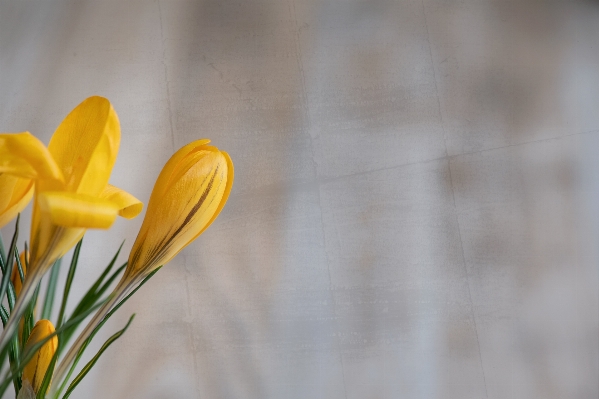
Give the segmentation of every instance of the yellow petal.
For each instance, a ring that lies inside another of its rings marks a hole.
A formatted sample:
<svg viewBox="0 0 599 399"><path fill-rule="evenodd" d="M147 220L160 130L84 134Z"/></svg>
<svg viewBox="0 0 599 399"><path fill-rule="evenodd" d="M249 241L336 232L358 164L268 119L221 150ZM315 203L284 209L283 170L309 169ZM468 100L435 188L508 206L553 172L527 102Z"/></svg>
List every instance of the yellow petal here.
<svg viewBox="0 0 599 399"><path fill-rule="evenodd" d="M32 179L46 179L63 181L62 172L43 143L28 132L11 134L0 134L0 173L6 173L25 178Z"/></svg>
<svg viewBox="0 0 599 399"><path fill-rule="evenodd" d="M220 213L224 207L228 199L233 184L234 178L234 167L231 159L228 153L222 151L221 154L225 157L227 164L227 177L225 190L221 200L211 219L208 221L204 227L193 239L197 238L200 235L210 226Z"/></svg>
<svg viewBox="0 0 599 399"><path fill-rule="evenodd" d="M164 193L169 187L169 181L172 180L175 174L175 170L179 165L181 160L186 157L192 152L203 148L210 143L210 139L201 139L190 143L181 148L174 154L171 157L167 162L160 173L155 183L151 196L155 198L161 198Z"/></svg>
<svg viewBox="0 0 599 399"><path fill-rule="evenodd" d="M95 96L85 100L80 104L64 119L55 132L50 141L48 148L54 159L64 174L66 187L66 191L95 196L99 195L108 183L109 177L115 162L120 142L120 127L117 115L109 101L102 97ZM52 190L43 183L40 191Z"/></svg>
<svg viewBox="0 0 599 399"><path fill-rule="evenodd" d="M43 192L38 194L37 200L41 213L47 215L53 225L70 228L98 228L107 229L112 225L118 213L118 207L110 201L103 199L81 194L62 192Z"/></svg>
<svg viewBox="0 0 599 399"><path fill-rule="evenodd" d="M4 226L17 216L27 205L33 196L34 188L34 181L29 179L21 178L9 175L10 174L0 173L0 228Z"/></svg>
<svg viewBox="0 0 599 399"><path fill-rule="evenodd" d="M136 217L143 209L143 203L133 196L121 189L108 184L100 196L100 197L114 203L118 207L120 216L129 219Z"/></svg>
<svg viewBox="0 0 599 399"><path fill-rule="evenodd" d="M42 382L47 369L57 349L58 344L58 340L56 335L43 345L36 353L23 370L22 379L29 382L33 388L33 390L37 393L41 387ZM25 351L49 335L55 332L53 324L48 320L42 319L36 323L29 337L25 346Z"/></svg>
<svg viewBox="0 0 599 399"><path fill-rule="evenodd" d="M216 217L226 202L233 182L233 166L228 154L220 151L215 147L206 145L207 140L199 140L178 150L164 167L154 186L143 223L130 255L126 275L130 277L148 272L157 267L166 263L204 231Z"/></svg>

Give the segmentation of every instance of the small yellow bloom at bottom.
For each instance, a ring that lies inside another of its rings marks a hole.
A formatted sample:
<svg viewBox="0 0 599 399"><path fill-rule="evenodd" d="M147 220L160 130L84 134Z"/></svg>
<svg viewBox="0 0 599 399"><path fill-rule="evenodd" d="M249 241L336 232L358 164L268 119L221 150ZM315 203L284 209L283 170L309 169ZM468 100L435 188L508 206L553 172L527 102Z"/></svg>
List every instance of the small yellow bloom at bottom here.
<svg viewBox="0 0 599 399"><path fill-rule="evenodd" d="M41 347L25 367L23 371L22 378L23 382L28 381L31 385L36 394L41 387L45 374L58 347L58 340L55 335ZM55 332L53 324L48 320L43 319L36 323L29 337L25 346L25 351L51 334Z"/></svg>

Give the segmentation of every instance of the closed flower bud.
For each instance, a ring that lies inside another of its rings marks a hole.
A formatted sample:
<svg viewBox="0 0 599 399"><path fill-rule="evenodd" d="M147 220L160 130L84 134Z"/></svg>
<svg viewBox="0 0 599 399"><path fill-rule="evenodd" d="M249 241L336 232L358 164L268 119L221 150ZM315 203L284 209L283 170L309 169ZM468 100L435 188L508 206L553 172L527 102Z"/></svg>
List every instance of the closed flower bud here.
<svg viewBox="0 0 599 399"><path fill-rule="evenodd" d="M41 387L45 374L58 347L58 338L55 336L50 339L40 348L23 369L22 380L30 383L34 391L37 393ZM43 319L36 323L25 345L25 351L48 336L55 332L53 324L48 320Z"/></svg>
<svg viewBox="0 0 599 399"><path fill-rule="evenodd" d="M167 263L178 253L202 233L218 216L228 198L233 182L233 164L227 153L209 145L210 140L204 139L188 144L175 153L163 168L154 186L142 226L131 251L124 279L131 279L146 275L156 268Z"/></svg>

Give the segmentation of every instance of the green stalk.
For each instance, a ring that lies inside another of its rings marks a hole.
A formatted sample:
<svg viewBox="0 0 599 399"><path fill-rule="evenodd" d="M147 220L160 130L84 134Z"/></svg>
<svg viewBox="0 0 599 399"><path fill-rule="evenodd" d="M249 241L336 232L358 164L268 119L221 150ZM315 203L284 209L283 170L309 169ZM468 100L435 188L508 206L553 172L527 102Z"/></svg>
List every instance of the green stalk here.
<svg viewBox="0 0 599 399"><path fill-rule="evenodd" d="M63 294L63 297L59 314L58 321L56 327L61 327L64 316L66 308L68 298L70 290L77 266L78 262L79 255L82 244L82 238L77 244L74 251L71 262Z"/></svg>

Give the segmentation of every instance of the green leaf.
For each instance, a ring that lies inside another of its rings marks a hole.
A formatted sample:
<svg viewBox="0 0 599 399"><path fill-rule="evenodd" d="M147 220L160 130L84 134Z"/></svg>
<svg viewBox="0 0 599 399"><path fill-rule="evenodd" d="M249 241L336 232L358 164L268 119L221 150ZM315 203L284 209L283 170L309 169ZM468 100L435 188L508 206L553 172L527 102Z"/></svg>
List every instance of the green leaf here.
<svg viewBox="0 0 599 399"><path fill-rule="evenodd" d="M95 292L90 295L86 294L87 298L85 296L79 303L71 316L71 317L75 316L84 311L95 304L109 287L114 280L122 271L126 267L127 263L125 263L114 272L105 283ZM60 347L61 354L64 349L66 349L66 343L68 343L72 337L76 330L76 325L65 332L61 337L62 341L65 345Z"/></svg>
<svg viewBox="0 0 599 399"><path fill-rule="evenodd" d="M79 255L82 244L82 238L77 244L74 251L66 281L60 310L57 325L59 328L62 324L69 294L72 283L74 277L78 262Z"/></svg>
<svg viewBox="0 0 599 399"><path fill-rule="evenodd" d="M37 299L37 294L34 294L34 299L33 297L31 302L27 306L25 312L22 316L24 321L23 326L21 341L23 347L30 333L33 328L34 323L33 318L33 312L32 308L31 303L35 304L35 300ZM15 262L17 266L20 276L21 284L23 284L25 278L24 275L24 270L22 266L17 248L15 248L14 251Z"/></svg>
<svg viewBox="0 0 599 399"><path fill-rule="evenodd" d="M126 262L118 268L98 290L96 294L98 298L102 296L104 293L110 286L113 282L121 273L126 267L128 263L129 262Z"/></svg>
<svg viewBox="0 0 599 399"><path fill-rule="evenodd" d="M90 299L89 298L93 297L96 292L114 265L119 255L123 245L125 241L123 241L114 256L101 275L90 288L87 292L83 297L76 309L83 303Z"/></svg>
<svg viewBox="0 0 599 399"><path fill-rule="evenodd" d="M15 246L14 251L14 256L21 283L22 285L25 279L25 274L23 266L20 260L20 255L17 248Z"/></svg>
<svg viewBox="0 0 599 399"><path fill-rule="evenodd" d="M17 339L16 334L10 342L8 346L8 353L10 370L16 370L18 366L17 360L19 356L19 347ZM15 395L17 395L21 388L22 382L21 383L20 373L12 373L12 379L15 391ZM4 306L0 306L0 318L2 321L4 327L8 321L9 315Z"/></svg>
<svg viewBox="0 0 599 399"><path fill-rule="evenodd" d="M6 286L8 286L6 290L7 300L8 298L9 309L13 308L16 301L16 297L14 287L10 281L10 278ZM2 270L3 274L2 281L4 280L5 270L5 265L4 261L0 258L0 266ZM12 275L12 269L9 274L9 277L11 273ZM0 284L0 289L1 287L1 282ZM1 299L3 297L1 296L0 296Z"/></svg>
<svg viewBox="0 0 599 399"><path fill-rule="evenodd" d="M117 304L102 320L94 329L77 354L68 372L59 389L56 398L63 391L68 381L73 373L85 350L91 341L97 333L114 313L134 294L152 277L155 275L162 266L161 266L156 269L150 273L139 283L137 287ZM109 300L110 296L103 301L104 302Z"/></svg>
<svg viewBox="0 0 599 399"><path fill-rule="evenodd" d="M115 341L123 335L133 321L135 314L133 314L123 329L112 335L102 346L98 352L83 368L80 372L75 378L69 386L63 398L63 399L67 399L76 387L87 374L91 370L105 350Z"/></svg>
<svg viewBox="0 0 599 399"><path fill-rule="evenodd" d="M10 245L6 262L2 266L2 270L3 274L1 283L0 284L0 298L3 298L8 288L13 267L12 255L16 247L19 231L19 226L20 214L18 214L15 226L15 231ZM13 288L12 299L9 291L8 301L9 303L9 309L12 311L15 301L14 292Z"/></svg>
<svg viewBox="0 0 599 399"><path fill-rule="evenodd" d="M3 240L1 234L0 235L0 259L4 264L6 260L5 246L4 248L4 245Z"/></svg>
<svg viewBox="0 0 599 399"><path fill-rule="evenodd" d="M52 267L49 278L43 308L41 319L51 319L56 290L56 287L60 271L61 262L62 258L58 258Z"/></svg>
<svg viewBox="0 0 599 399"><path fill-rule="evenodd" d="M159 271L162 266L161 266L156 269L147 275L138 285L135 289L124 298L116 305L114 307L104 318L98 325L94 330L94 331L88 340L92 341L91 340L95 334L105 323L130 297L134 294L152 277Z"/></svg>
<svg viewBox="0 0 599 399"><path fill-rule="evenodd" d="M35 321L34 315L40 288L39 282L36 287L33 295L29 303L26 308L25 312L22 317L24 321L23 323L22 340L21 338L22 346L24 347L29 336L34 327Z"/></svg>
<svg viewBox="0 0 599 399"><path fill-rule="evenodd" d="M36 399L44 399L47 391L51 382L53 374L58 357L58 351L56 351L53 356L44 376L41 386L36 395Z"/></svg>
<svg viewBox="0 0 599 399"><path fill-rule="evenodd" d="M82 298L78 304L73 312L73 316L85 309L97 301L97 300L108 286L105 284L100 288L99 288L102 283L114 265L119 254L123 244L121 245L112 259L98 279L94 283ZM115 277L114 273L108 280L107 284L111 283ZM122 266L116 271L118 272L123 269L126 264Z"/></svg>

